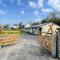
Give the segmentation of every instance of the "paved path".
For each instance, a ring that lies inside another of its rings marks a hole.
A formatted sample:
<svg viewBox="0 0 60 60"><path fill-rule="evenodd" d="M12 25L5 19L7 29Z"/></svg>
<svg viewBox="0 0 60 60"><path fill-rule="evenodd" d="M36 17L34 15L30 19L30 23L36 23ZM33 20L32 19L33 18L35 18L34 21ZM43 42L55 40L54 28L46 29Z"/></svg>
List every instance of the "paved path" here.
<svg viewBox="0 0 60 60"><path fill-rule="evenodd" d="M22 43L18 42L18 44L11 46L4 47L4 48L0 50L0 60L58 60L53 58L49 55L51 54L49 54L38 45L37 40L37 36L25 34L21 36L19 40L22 40Z"/></svg>

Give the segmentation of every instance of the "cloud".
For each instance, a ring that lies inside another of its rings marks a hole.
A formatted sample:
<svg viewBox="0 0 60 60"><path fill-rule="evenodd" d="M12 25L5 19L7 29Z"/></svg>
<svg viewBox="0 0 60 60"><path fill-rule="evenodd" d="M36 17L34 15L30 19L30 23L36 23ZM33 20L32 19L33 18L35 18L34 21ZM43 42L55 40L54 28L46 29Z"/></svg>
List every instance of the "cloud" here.
<svg viewBox="0 0 60 60"><path fill-rule="evenodd" d="M23 14L25 13L23 9L20 13Z"/></svg>
<svg viewBox="0 0 60 60"><path fill-rule="evenodd" d="M53 9L49 8L42 8L42 10L41 8L42 12L47 13L53 12Z"/></svg>
<svg viewBox="0 0 60 60"><path fill-rule="evenodd" d="M38 6L39 7L43 7L43 4L44 0L38 0L37 4Z"/></svg>
<svg viewBox="0 0 60 60"><path fill-rule="evenodd" d="M49 0L48 3L48 5L52 7L54 10L59 11L60 11L60 0Z"/></svg>
<svg viewBox="0 0 60 60"><path fill-rule="evenodd" d="M29 1L29 6L33 8L39 8L43 7L43 4L44 0L38 0L37 2L31 1Z"/></svg>
<svg viewBox="0 0 60 60"><path fill-rule="evenodd" d="M34 15L37 16L39 15L39 11L34 11Z"/></svg>
<svg viewBox="0 0 60 60"><path fill-rule="evenodd" d="M29 3L30 8L31 7L36 8L37 6L37 4L35 2L31 1Z"/></svg>
<svg viewBox="0 0 60 60"><path fill-rule="evenodd" d="M41 16L39 16L33 20L35 21L33 22L39 22L45 18L41 18Z"/></svg>
<svg viewBox="0 0 60 60"><path fill-rule="evenodd" d="M5 12L1 10L0 11L0 17L2 15L6 15L6 12Z"/></svg>

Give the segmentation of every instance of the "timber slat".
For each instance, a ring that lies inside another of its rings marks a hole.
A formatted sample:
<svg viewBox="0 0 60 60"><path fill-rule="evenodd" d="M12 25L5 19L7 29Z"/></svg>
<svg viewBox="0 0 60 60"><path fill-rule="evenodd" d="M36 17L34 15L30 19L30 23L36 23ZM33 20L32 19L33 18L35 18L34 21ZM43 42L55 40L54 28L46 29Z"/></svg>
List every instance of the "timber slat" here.
<svg viewBox="0 0 60 60"><path fill-rule="evenodd" d="M11 32L7 31L2 31L4 32L0 33L1 34L0 37L1 35L0 42L0 46L12 44L15 44L16 43L19 36L19 31L9 31ZM3 34L2 35L2 33L3 33Z"/></svg>

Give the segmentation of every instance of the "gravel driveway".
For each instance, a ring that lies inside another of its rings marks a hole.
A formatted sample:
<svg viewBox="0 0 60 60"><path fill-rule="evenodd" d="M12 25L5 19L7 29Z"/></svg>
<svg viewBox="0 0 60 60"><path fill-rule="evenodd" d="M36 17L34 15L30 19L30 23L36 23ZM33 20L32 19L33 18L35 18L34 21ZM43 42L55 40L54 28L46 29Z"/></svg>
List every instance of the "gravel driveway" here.
<svg viewBox="0 0 60 60"><path fill-rule="evenodd" d="M18 44L10 46L5 47L2 49L0 49L0 60L58 60L53 58L52 58L50 54L47 53L49 52L47 52L38 45L37 40L37 36L34 35L24 34L20 37L21 38L18 40L22 40L22 43L19 42Z"/></svg>

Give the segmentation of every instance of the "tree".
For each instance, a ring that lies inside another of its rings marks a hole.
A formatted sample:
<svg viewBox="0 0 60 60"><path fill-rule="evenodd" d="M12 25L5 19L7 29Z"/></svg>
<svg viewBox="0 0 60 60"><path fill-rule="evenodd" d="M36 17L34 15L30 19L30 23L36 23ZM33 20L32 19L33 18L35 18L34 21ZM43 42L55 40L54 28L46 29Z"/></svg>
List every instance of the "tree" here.
<svg viewBox="0 0 60 60"><path fill-rule="evenodd" d="M38 25L40 23L38 22L33 22L31 25L31 26Z"/></svg>
<svg viewBox="0 0 60 60"><path fill-rule="evenodd" d="M42 20L41 23L47 23L48 21L48 19L46 18Z"/></svg>
<svg viewBox="0 0 60 60"><path fill-rule="evenodd" d="M56 24L60 26L60 18L58 17L56 17L56 13L51 13L48 17L42 20L41 23L46 23L51 22Z"/></svg>
<svg viewBox="0 0 60 60"><path fill-rule="evenodd" d="M3 27L5 30L9 29L9 24L5 24L7 25L3 25L5 26Z"/></svg>
<svg viewBox="0 0 60 60"><path fill-rule="evenodd" d="M24 25L21 23L18 24L19 27L17 28L21 29L24 28Z"/></svg>

